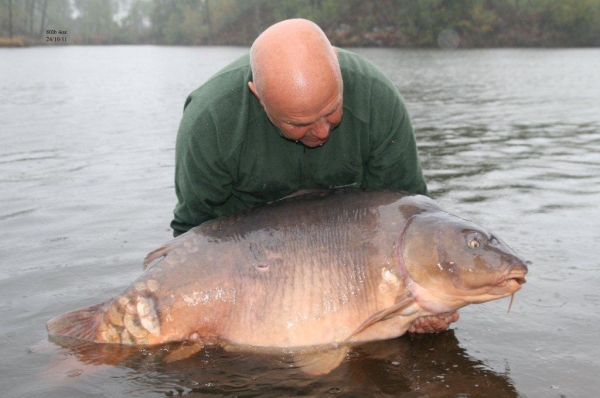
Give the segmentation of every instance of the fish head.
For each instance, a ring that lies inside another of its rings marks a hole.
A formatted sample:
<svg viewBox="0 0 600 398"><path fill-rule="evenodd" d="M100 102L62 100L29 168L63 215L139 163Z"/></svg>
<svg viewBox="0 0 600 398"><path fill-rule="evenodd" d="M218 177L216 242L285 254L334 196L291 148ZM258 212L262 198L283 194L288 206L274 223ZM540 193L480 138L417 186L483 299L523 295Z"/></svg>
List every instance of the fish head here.
<svg viewBox="0 0 600 398"><path fill-rule="evenodd" d="M468 304L485 302L513 295L525 282L527 267L524 261L503 242L486 228L444 212L426 213L416 214L408 221L401 235L399 243L399 267L408 288L421 306L434 313L453 311Z"/></svg>

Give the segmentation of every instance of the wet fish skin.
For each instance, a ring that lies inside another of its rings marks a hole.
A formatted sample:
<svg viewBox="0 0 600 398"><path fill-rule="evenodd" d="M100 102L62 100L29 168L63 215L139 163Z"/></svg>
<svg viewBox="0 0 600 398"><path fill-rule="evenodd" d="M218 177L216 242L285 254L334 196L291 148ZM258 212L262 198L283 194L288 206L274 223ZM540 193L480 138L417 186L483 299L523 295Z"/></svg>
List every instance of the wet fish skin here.
<svg viewBox="0 0 600 398"><path fill-rule="evenodd" d="M48 321L49 335L72 337L102 343L155 345L178 341L193 341L192 350L201 349L203 342L216 340L240 347L288 348L309 347L388 339L403 335L415 319L428 315L449 314L462 306L512 295L521 287L527 268L522 260L488 230L447 213L434 201L426 197L395 190L374 191L340 190L308 193L204 223L149 254L144 265L149 268L117 297L97 306L72 312ZM310 364L314 372L326 371L344 355L333 355L334 360L324 368Z"/></svg>

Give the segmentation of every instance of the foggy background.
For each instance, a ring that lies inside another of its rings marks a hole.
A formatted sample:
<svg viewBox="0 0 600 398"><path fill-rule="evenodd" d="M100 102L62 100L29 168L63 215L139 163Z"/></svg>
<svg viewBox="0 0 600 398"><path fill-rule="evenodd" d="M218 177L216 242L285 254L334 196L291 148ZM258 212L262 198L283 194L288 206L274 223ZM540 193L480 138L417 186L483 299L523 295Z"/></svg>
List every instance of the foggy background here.
<svg viewBox="0 0 600 398"><path fill-rule="evenodd" d="M170 45L250 45L256 36L272 23L289 18L300 17L314 21L324 30L335 46L375 46L421 48L520 47L587 47L600 45L600 0L383 0L375 1L353 0L72 0L0 0L0 46L17 46L41 44L147 44Z"/></svg>

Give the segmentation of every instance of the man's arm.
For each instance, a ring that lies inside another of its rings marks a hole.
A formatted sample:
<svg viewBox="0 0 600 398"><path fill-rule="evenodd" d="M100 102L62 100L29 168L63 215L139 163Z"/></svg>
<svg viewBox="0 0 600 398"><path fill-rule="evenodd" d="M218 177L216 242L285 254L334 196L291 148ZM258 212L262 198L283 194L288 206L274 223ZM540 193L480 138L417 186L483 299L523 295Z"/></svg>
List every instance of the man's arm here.
<svg viewBox="0 0 600 398"><path fill-rule="evenodd" d="M389 187L406 190L413 193L429 195L418 154L416 142L411 121L404 102L397 90L390 84L380 82L373 94L370 121L370 126L373 145L364 175L363 186L369 188L385 188Z"/></svg>
<svg viewBox="0 0 600 398"><path fill-rule="evenodd" d="M232 178L225 165L217 137L216 126L208 110L200 108L188 100L178 132L176 144L175 161L175 189L178 201L174 211L174 217L171 223L175 237L200 224L221 215L221 209L231 195L232 185Z"/></svg>

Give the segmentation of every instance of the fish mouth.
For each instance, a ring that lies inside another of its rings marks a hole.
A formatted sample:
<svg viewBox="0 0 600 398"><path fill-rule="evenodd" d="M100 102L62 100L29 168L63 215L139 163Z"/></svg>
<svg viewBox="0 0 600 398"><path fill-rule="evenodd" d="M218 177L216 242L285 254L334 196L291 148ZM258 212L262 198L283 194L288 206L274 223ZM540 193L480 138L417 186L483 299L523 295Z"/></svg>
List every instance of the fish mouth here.
<svg viewBox="0 0 600 398"><path fill-rule="evenodd" d="M516 287L520 288L526 281L525 275L527 274L528 270L526 265L520 262L514 264L509 267L506 273L502 274L500 278L497 283L497 287L502 287L506 286L510 284Z"/></svg>

